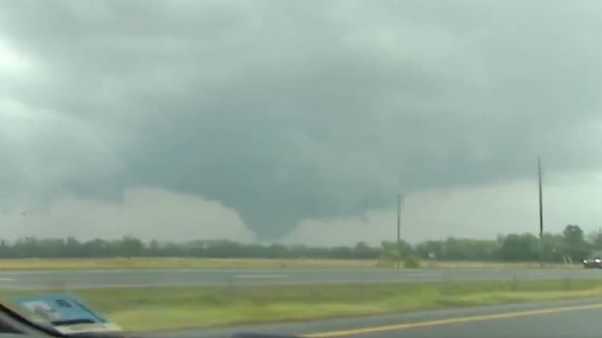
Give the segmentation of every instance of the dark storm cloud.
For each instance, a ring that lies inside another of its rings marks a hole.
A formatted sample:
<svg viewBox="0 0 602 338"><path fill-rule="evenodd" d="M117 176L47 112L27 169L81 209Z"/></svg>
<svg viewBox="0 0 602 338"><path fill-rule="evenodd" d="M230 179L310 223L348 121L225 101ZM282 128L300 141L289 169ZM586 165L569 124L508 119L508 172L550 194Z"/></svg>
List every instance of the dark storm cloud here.
<svg viewBox="0 0 602 338"><path fill-rule="evenodd" d="M301 2L261 1L164 1L54 2L52 6L39 2L5 1L0 11L0 40L28 60L30 69L1 81L2 99L21 104L48 135L34 135L40 146L19 148L9 142L0 143L0 151L14 170L0 178L14 192L25 190L51 198L54 191L69 191L84 195L120 196L128 187L151 186L208 197L238 211L245 222L263 237L280 237L303 219L357 215L371 209L388 208L398 188L409 192L444 187L523 179L532 176L534 158L541 153L550 169L560 172L600 170L600 108L602 8L595 1L570 4L558 1L517 2L479 1L439 2L409 1L305 1ZM15 130L11 124L24 118L10 116L2 130ZM28 163L36 169L21 173L22 163ZM15 107L4 104L2 114ZM58 116L44 123L44 116Z"/></svg>

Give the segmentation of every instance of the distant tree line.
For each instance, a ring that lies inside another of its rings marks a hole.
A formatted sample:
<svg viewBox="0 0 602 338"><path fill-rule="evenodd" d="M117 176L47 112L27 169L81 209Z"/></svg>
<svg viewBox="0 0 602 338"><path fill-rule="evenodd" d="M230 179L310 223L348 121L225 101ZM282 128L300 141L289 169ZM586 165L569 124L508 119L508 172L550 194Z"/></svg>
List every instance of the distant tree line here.
<svg viewBox="0 0 602 338"><path fill-rule="evenodd" d="M146 242L134 237L128 236L121 239L115 240L96 239L87 241L80 241L72 237L64 239L41 239L33 237L27 237L12 241L0 240L0 258L88 258L131 257L195 257L218 258L317 258L346 259L378 259L382 254L382 248L369 246L365 243L359 243L352 247L343 246L327 247L311 247L302 245L262 244L248 244L225 240L198 240L179 243L161 242L155 240Z"/></svg>
<svg viewBox="0 0 602 338"><path fill-rule="evenodd" d="M33 237L27 237L12 241L0 240L0 258L52 258L155 257L195 257L218 258L296 258L337 259L390 259L398 257L418 257L423 259L442 260L516 261L535 261L541 259L551 262L579 261L597 251L602 251L602 232L593 233L586 237L578 225L567 225L561 234L545 234L542 244L535 235L529 233L500 236L494 240L451 238L443 240L431 240L412 245L404 241L399 245L395 242L383 242L381 246L371 246L363 242L350 246L320 247L301 245L263 244L250 244L224 240L197 240L178 243L162 242L154 240L147 242L131 236L116 240L97 239L85 241L81 241L74 238L58 239L41 239Z"/></svg>
<svg viewBox="0 0 602 338"><path fill-rule="evenodd" d="M602 231L595 232L586 237L579 225L567 225L561 234L545 233L541 242L538 236L529 233L501 235L495 240L483 240L450 238L440 241L428 241L417 244L414 249L416 255L422 258L427 258L445 260L473 260L496 261L536 261L541 260L549 262L577 262L597 252L602 252Z"/></svg>

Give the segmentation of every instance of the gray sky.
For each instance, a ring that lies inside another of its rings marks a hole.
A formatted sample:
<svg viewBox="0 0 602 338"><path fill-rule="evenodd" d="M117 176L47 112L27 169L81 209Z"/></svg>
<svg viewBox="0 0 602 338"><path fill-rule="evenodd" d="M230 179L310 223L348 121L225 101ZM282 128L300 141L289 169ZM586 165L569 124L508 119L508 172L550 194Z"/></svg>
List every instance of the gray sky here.
<svg viewBox="0 0 602 338"><path fill-rule="evenodd" d="M498 233L536 230L535 158L540 153L546 165L547 222L551 230L560 230L565 223L580 223L588 232L598 228L602 214L598 207L602 191L602 115L600 109L602 70L602 5L597 1L276 1L0 1L0 226L8 237L31 234L117 237L126 234L177 240L193 237L345 244L364 239L376 242L391 235L395 194L400 190L408 195L406 234L409 240L455 236L492 237Z"/></svg>

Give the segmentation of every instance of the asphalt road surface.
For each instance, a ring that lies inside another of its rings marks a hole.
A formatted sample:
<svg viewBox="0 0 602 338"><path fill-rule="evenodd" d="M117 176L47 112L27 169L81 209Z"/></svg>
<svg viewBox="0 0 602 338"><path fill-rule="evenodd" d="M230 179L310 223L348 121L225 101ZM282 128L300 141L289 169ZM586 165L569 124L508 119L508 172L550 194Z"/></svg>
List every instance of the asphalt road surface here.
<svg viewBox="0 0 602 338"><path fill-rule="evenodd" d="M272 269L268 270L248 269L214 269L134 270L106 270L58 271L0 272L0 288L18 288L33 289L56 288L96 288L119 287L176 286L237 286L336 283L438 282L455 281L500 280L520 280L571 279L602 279L602 270L568 269L547 270L529 269L428 269L395 271L390 269L376 269L365 268L361 269Z"/></svg>
<svg viewBox="0 0 602 338"><path fill-rule="evenodd" d="M504 305L473 308L418 312L413 313L359 318L316 321L302 323L206 330L194 330L175 332L146 333L139 336L146 338L223 338L242 333L257 333L269 335L295 335L307 338L411 338L531 338L535 337L558 338L575 338L602 337L602 299L585 301L570 301L541 304Z"/></svg>

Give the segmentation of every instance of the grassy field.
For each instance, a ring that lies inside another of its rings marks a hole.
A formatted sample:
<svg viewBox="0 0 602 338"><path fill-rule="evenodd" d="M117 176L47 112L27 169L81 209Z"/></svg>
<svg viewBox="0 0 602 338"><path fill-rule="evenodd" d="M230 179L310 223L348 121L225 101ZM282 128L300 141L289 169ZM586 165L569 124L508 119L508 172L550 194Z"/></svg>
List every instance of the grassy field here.
<svg viewBox="0 0 602 338"><path fill-rule="evenodd" d="M184 268L193 269L211 268L216 269L238 268L259 269L314 268L355 268L394 267L392 262L381 262L374 260L346 260L324 259L220 259L198 258L111 258L103 259L93 258L87 259L0 259L0 271L19 270L75 270L98 269L180 269ZM431 268L529 268L539 267L539 263L531 262L507 263L503 262L470 262L422 261L420 267ZM560 264L547 264L546 268L576 268L581 266L577 265L568 266Z"/></svg>
<svg viewBox="0 0 602 338"><path fill-rule="evenodd" d="M128 330L153 330L224 326L242 324L285 321L296 321L336 317L365 315L453 307L460 307L493 304L554 300L585 297L602 297L602 281L565 281L530 281L414 284L282 286L231 288L224 287L100 289L74 291L75 294ZM33 291L0 291L4 299L8 299L30 295Z"/></svg>
<svg viewBox="0 0 602 338"><path fill-rule="evenodd" d="M288 268L368 268L377 266L377 260L345 260L323 259L221 259L199 258L109 258L105 259L89 258L77 258L75 259L0 259L0 271L7 270L75 270L98 269L176 269L189 268L193 269L214 268L243 268L256 269L263 268L267 269Z"/></svg>

